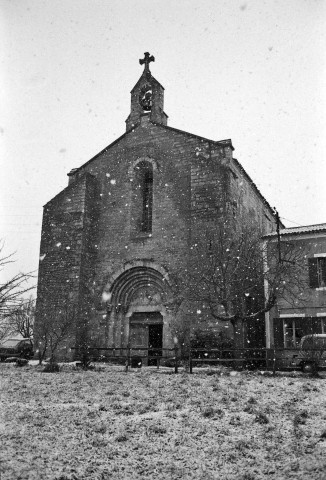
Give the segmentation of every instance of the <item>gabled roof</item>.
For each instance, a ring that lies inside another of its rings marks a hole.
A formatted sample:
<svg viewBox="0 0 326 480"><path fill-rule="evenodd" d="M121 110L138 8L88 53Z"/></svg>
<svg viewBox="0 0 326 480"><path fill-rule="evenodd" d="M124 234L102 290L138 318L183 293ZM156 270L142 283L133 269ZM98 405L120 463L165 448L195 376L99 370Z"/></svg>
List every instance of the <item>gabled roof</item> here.
<svg viewBox="0 0 326 480"><path fill-rule="evenodd" d="M75 168L74 168L66 175L71 176L75 174L75 173L86 166L102 154L112 147L121 140L129 133L135 130L136 127L137 129L137 126L136 126L131 129L123 134L102 150L89 160L79 167Z"/></svg>
<svg viewBox="0 0 326 480"><path fill-rule="evenodd" d="M213 143L220 146L229 146L233 150L234 150L231 139L224 140L218 141L211 140L201 136L184 131L171 127L160 124L161 123L151 122L154 125L165 129L174 132L178 133L205 141ZM140 126L140 124L137 124L123 134L106 147L85 163L79 167L71 170L68 174L68 176L72 176L81 169L85 167L94 160L107 151L121 140Z"/></svg>
<svg viewBox="0 0 326 480"><path fill-rule="evenodd" d="M234 150L231 139L227 139L216 141L185 131L172 127L155 122L149 122L154 125L163 129L200 140L222 147L229 147ZM70 171L67 176L71 176L86 166L101 155L107 151L117 143L141 125L139 124L133 127L126 132L98 153L83 165ZM265 205L273 212L273 210L258 188L244 169L238 161L234 157L233 160L236 165L252 186Z"/></svg>
<svg viewBox="0 0 326 480"><path fill-rule="evenodd" d="M311 233L321 233L325 232L326 234L326 223L321 223L323 224L319 224L304 226L294 227L281 229L280 231L280 235L297 235ZM274 237L277 236L277 232L273 232L267 235L264 235L264 238Z"/></svg>
<svg viewBox="0 0 326 480"><path fill-rule="evenodd" d="M143 73L138 80L135 85L130 92L131 93L136 89L141 81L145 78L146 81L149 82L153 81L157 83L163 90L165 90L163 86L157 81L153 75L147 76L145 72L143 72Z"/></svg>
<svg viewBox="0 0 326 480"><path fill-rule="evenodd" d="M179 133L208 142L213 143L220 146L230 146L232 150L234 150L231 139L216 141L200 136L196 134L193 134L189 132L178 129L165 125L155 122L150 122L155 125L163 128L170 131L175 131L173 132Z"/></svg>

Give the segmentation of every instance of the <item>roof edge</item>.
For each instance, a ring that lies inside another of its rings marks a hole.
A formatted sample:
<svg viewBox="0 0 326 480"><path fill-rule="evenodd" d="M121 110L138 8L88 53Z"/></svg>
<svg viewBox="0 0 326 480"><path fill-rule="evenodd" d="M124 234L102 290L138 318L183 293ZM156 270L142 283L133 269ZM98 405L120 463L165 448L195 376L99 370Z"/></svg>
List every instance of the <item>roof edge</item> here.
<svg viewBox="0 0 326 480"><path fill-rule="evenodd" d="M98 157L104 153L125 137L128 134L135 130L139 125L140 124L137 124L134 126L119 137L99 152L89 160L83 164L79 167L73 169L66 175L71 176L75 174L80 170L86 166Z"/></svg>
<svg viewBox="0 0 326 480"><path fill-rule="evenodd" d="M77 185L81 183L88 177L96 178L95 177L95 176L91 174L92 173L86 171L75 181L69 184L62 190L45 204L44 203L43 208L45 208L50 204L56 200L62 195L66 193L71 189Z"/></svg>
<svg viewBox="0 0 326 480"><path fill-rule="evenodd" d="M274 209L270 206L269 202L268 202L260 191L257 186L253 181L249 175L240 163L236 158L231 159L235 162L236 166L240 169L241 173L245 176L256 192L263 201L263 202L267 208L268 207L273 215L275 215L274 213ZM283 223L281 221L281 225L284 227Z"/></svg>
<svg viewBox="0 0 326 480"><path fill-rule="evenodd" d="M143 73L138 80L130 92L131 94L138 86L138 85L144 77L149 83L152 80L158 84L163 90L165 90L163 86L162 86L160 82L158 82L156 78L150 73L150 77L149 80L145 74L144 76L144 71Z"/></svg>
<svg viewBox="0 0 326 480"><path fill-rule="evenodd" d="M162 128L193 137L221 146L230 146L233 152L234 148L231 139L227 139L218 141L212 140L189 132L165 125L155 122L151 121L151 123Z"/></svg>
<svg viewBox="0 0 326 480"><path fill-rule="evenodd" d="M326 233L326 224L313 224L315 225L300 226L296 227L292 227L281 229L279 233L280 233L281 236L295 236L308 234L325 233ZM261 238L273 238L277 236L279 234L276 232L272 232L270 233L265 235Z"/></svg>

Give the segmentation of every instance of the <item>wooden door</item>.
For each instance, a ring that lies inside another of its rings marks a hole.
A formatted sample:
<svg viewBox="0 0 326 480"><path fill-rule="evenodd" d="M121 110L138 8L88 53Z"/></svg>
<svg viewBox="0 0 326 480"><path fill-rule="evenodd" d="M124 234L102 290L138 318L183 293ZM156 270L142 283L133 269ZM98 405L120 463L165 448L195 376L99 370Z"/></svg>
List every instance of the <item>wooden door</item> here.
<svg viewBox="0 0 326 480"><path fill-rule="evenodd" d="M137 350L137 348L148 348L148 325L140 324L130 324L130 346L132 349L132 355L147 356L147 350Z"/></svg>

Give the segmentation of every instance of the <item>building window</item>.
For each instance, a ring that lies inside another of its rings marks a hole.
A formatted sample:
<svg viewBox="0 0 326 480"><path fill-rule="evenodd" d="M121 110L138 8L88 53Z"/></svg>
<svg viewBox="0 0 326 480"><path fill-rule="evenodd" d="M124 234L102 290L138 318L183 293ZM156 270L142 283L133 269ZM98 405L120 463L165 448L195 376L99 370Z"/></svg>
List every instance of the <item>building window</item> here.
<svg viewBox="0 0 326 480"><path fill-rule="evenodd" d="M322 332L320 333L325 334L326 334L326 318L321 318L322 326Z"/></svg>
<svg viewBox="0 0 326 480"><path fill-rule="evenodd" d="M304 334L304 330L301 319L293 319L289 320L285 320L283 325L284 329L284 347L287 348L295 348L299 346L301 339Z"/></svg>
<svg viewBox="0 0 326 480"><path fill-rule="evenodd" d="M302 337L306 335L326 333L326 321L325 317L297 317L293 318L274 318L273 322L274 326L274 344L275 348L298 348Z"/></svg>
<svg viewBox="0 0 326 480"><path fill-rule="evenodd" d="M315 257L308 259L309 271L309 286L312 288L326 288L326 256Z"/></svg>
<svg viewBox="0 0 326 480"><path fill-rule="evenodd" d="M152 232L152 218L153 196L153 173L152 169L146 169L143 176L142 195L142 213L141 232Z"/></svg>

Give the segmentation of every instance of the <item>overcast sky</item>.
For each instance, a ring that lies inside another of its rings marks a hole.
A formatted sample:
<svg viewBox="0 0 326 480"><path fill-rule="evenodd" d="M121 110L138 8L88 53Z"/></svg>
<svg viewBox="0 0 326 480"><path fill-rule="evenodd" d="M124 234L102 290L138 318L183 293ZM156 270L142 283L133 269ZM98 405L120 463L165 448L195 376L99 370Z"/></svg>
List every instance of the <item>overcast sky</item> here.
<svg viewBox="0 0 326 480"><path fill-rule="evenodd" d="M165 87L165 111L169 117L168 125L215 140L231 138L235 149L234 154L271 205L277 208L286 226L303 225L326 222L325 154L326 148L326 92L325 88L326 0L225 0L4 0L0 0L1 14L0 54L1 62L0 94L2 115L0 119L1 157L1 190L0 236L5 242L5 253L15 252L16 262L7 269L7 273L36 270L38 265L42 212L42 206L68 185L68 171L83 164L123 133L130 108L130 91L142 73L139 59L147 50L156 57L151 66L152 75Z"/></svg>

